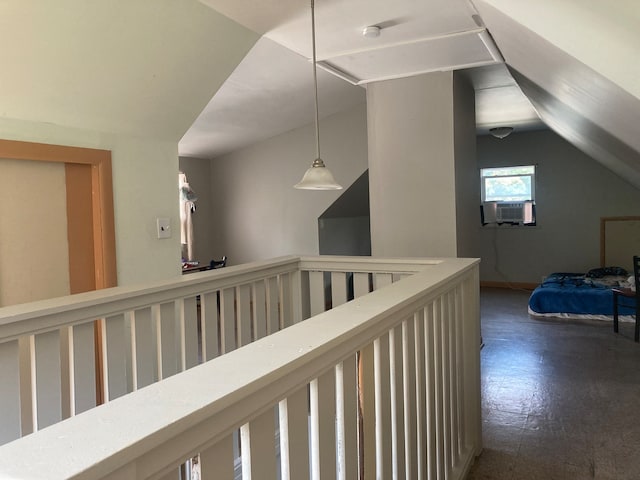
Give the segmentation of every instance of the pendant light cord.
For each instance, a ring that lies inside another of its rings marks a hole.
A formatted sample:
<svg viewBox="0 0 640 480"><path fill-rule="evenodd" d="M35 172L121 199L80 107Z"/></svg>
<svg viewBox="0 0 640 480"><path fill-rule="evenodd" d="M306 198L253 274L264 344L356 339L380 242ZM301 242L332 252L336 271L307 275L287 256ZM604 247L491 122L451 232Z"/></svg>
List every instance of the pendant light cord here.
<svg viewBox="0 0 640 480"><path fill-rule="evenodd" d="M316 159L320 160L320 143L319 120L318 97L317 71L316 62L315 20L314 5L314 0L311 0L311 9L312 31L312 61L313 67L314 89L315 94L314 98L315 110L316 150Z"/></svg>

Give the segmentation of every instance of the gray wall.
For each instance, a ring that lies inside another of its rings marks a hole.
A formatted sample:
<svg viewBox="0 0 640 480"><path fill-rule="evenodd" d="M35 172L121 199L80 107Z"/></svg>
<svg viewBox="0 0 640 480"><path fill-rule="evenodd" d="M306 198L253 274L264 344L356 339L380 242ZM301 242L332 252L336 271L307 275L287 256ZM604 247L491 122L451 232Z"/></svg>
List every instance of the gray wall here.
<svg viewBox="0 0 640 480"><path fill-rule="evenodd" d="M480 248L481 264L481 279L486 281L539 283L543 276L559 271L584 272L599 265L600 240L599 236L600 218L606 216L640 215L640 191L608 170L549 130L524 133L515 133L501 140L488 136L477 137L478 168L532 164L537 165L536 182L537 227L480 227L479 212L475 220L476 241ZM473 192L477 206L480 202L479 194ZM479 171L475 173L479 185Z"/></svg>
<svg viewBox="0 0 640 480"><path fill-rule="evenodd" d="M216 251L229 256L229 265L293 254L319 254L318 218L340 195L342 191L315 191L297 190L292 187L300 180L315 158L315 135L313 125L308 125L213 160L211 166L212 201L215 206L213 217L215 227L213 243ZM322 157L340 184L347 188L367 169L366 105L362 104L352 109L321 120L321 143Z"/></svg>
<svg viewBox="0 0 640 480"><path fill-rule="evenodd" d="M476 258L480 256L478 245L474 240L476 225L474 221L477 217L478 205L476 198L480 196L480 184L477 178L476 129L475 102L475 91L466 78L454 72L453 82L454 96L454 138L456 205L456 236L457 256Z"/></svg>
<svg viewBox="0 0 640 480"><path fill-rule="evenodd" d="M198 197L196 203L196 210L192 217L194 229L194 259L203 263L208 263L213 259L220 259L225 253L216 250L213 239L216 228L214 214L216 207L212 200L212 190L216 188L216 183L211 181L211 161L206 159L179 157L179 170L186 174L188 182Z"/></svg>
<svg viewBox="0 0 640 480"><path fill-rule="evenodd" d="M325 255L371 256L370 216L360 216L358 217L352 217L322 218L318 220L319 238L319 254Z"/></svg>

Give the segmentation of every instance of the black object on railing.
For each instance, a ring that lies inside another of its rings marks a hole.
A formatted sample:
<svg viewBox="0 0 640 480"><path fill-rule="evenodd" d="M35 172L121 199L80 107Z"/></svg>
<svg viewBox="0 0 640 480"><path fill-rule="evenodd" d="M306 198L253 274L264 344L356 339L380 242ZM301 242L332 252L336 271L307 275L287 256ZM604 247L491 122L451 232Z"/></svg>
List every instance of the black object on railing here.
<svg viewBox="0 0 640 480"><path fill-rule="evenodd" d="M227 255L223 256L221 260L218 261L214 259L211 260L209 265L210 269L212 269L221 268L226 266L227 259Z"/></svg>

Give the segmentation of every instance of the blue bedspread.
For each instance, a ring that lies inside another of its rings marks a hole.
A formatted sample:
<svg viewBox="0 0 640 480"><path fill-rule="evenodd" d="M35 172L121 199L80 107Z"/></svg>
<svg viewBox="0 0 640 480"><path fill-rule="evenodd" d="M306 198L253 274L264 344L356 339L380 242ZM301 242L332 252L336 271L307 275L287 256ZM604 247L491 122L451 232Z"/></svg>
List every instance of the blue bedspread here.
<svg viewBox="0 0 640 480"><path fill-rule="evenodd" d="M604 315L613 315L613 294L610 287L597 282L578 273L554 273L545 279L541 285L534 290L529 300L529 308L535 313L562 313ZM619 315L630 315L635 314L634 308L621 306L619 310Z"/></svg>

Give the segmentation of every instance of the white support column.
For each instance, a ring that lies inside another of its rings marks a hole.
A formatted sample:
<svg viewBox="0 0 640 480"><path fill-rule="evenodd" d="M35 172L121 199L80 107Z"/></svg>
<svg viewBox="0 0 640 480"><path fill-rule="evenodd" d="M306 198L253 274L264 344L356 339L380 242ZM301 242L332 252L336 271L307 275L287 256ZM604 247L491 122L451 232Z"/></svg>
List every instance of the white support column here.
<svg viewBox="0 0 640 480"><path fill-rule="evenodd" d="M475 125L474 96L460 96L454 87L454 72L435 72L417 76L367 84L367 117L372 254L376 256L457 257L457 213L458 207L457 184L462 180L456 177L456 165L460 157L465 166L475 160L475 132L465 126L470 123ZM465 213L469 211L469 201L463 200ZM466 178L476 174L465 169Z"/></svg>

